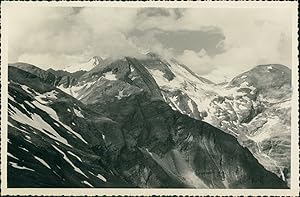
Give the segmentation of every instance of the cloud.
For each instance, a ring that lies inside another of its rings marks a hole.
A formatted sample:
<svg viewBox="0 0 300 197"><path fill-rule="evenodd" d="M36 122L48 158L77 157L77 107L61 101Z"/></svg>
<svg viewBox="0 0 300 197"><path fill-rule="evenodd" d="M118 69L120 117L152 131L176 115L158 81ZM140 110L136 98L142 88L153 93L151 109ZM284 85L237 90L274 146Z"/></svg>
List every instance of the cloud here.
<svg viewBox="0 0 300 197"><path fill-rule="evenodd" d="M245 8L241 9L233 8L172 9L158 8L70 8L12 7L9 11L9 61L24 61L41 65L45 68L58 68L86 61L94 55L119 57L127 55L132 56L140 56L142 52L154 51L164 56L176 58L196 72L219 81L229 78L258 64L279 63L291 66L291 41L292 31L290 10L285 8Z"/></svg>
<svg viewBox="0 0 300 197"><path fill-rule="evenodd" d="M51 40L53 31L53 27L62 26L63 21L59 18L65 18L72 10L63 8L57 9L56 8L55 13L52 8L43 8L39 9L33 8L29 8L13 7L9 9L8 18L8 31L9 53L9 59L16 59L20 55L25 52L30 52L34 53L38 51L40 52L47 51L50 47L42 43Z"/></svg>
<svg viewBox="0 0 300 197"><path fill-rule="evenodd" d="M36 64L43 65L43 68L61 68L73 64L85 61L94 55L119 57L127 55L132 56L139 56L139 49L126 37L126 33L133 28L132 20L136 15L137 9L103 8L83 8L79 9L67 8L11 8L9 18L9 61L21 61Z"/></svg>
<svg viewBox="0 0 300 197"><path fill-rule="evenodd" d="M184 15L186 9L182 9L174 8L173 9L167 8L143 8L145 9L140 9L137 15L136 22L135 21L136 27L136 29L142 30L155 29L155 28L163 30L168 30L181 29L176 27L176 22L181 19Z"/></svg>
<svg viewBox="0 0 300 197"><path fill-rule="evenodd" d="M224 40L224 36L222 32L218 29L212 29L208 31L204 31L202 30L198 31L194 30L188 30L170 31L157 29L141 30L136 30L130 32L129 36L133 43L141 48L145 48L153 50L153 44L159 44L165 48L165 49L172 50L176 56L182 54L186 50L200 51L201 49L205 49L209 55L214 55L218 53L222 52L222 49L216 46L220 43L220 41Z"/></svg>
<svg viewBox="0 0 300 197"><path fill-rule="evenodd" d="M291 31L292 26L290 10L285 8L247 8L239 9L233 8L223 9L205 8L203 9L186 9L180 18L169 17L165 17L161 20L157 17L146 18L139 24L138 28L149 31L152 28L158 28L168 33L165 40L172 38L172 32L176 34L183 29L188 32L197 31L208 32L213 29L220 29L224 39L219 40L215 47L219 53L211 54L207 54L201 57L197 54L202 46L199 42L199 49L184 47L187 49L176 57L189 66L193 70L201 75L205 75L211 78L216 78L217 81L221 81L227 78L233 77L238 74L259 64L280 63L291 67L291 50L292 46L291 39L292 34ZM197 41L187 34L184 39L173 41L178 43L182 41L187 43L193 40L195 44ZM217 78L215 77L216 73L219 73ZM169 47L166 43L165 48ZM222 78L220 74L224 75Z"/></svg>
<svg viewBox="0 0 300 197"><path fill-rule="evenodd" d="M83 63L87 61L83 61L85 57L84 55L71 55L59 54L55 56L49 53L32 53L26 54L28 53L24 53L19 57L19 61L29 63L39 67L43 69L54 68L63 68L67 66L77 65L79 63Z"/></svg>
<svg viewBox="0 0 300 197"><path fill-rule="evenodd" d="M180 54L177 58L179 61L187 65L189 65L189 67L193 68L193 71L199 73L204 74L202 75L207 74L212 71L215 67L215 66L211 64L212 62L212 58L209 56L207 54L204 48L201 51L197 53L191 50L185 50L181 56Z"/></svg>
<svg viewBox="0 0 300 197"><path fill-rule="evenodd" d="M152 17L167 17L171 16L171 13L172 9L156 8L143 8L142 10L141 8L137 14L137 17L141 17L145 18Z"/></svg>

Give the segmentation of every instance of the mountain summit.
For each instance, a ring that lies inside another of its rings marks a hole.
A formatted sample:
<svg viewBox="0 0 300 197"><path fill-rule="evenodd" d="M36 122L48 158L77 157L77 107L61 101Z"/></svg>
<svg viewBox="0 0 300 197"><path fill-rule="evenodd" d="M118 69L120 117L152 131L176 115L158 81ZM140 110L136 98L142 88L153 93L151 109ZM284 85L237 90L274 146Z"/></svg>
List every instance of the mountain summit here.
<svg viewBox="0 0 300 197"><path fill-rule="evenodd" d="M68 71L68 72L72 73L80 71L88 71L99 65L103 60L100 56L93 56L88 62L76 65L73 65L68 67L64 69L64 71Z"/></svg>

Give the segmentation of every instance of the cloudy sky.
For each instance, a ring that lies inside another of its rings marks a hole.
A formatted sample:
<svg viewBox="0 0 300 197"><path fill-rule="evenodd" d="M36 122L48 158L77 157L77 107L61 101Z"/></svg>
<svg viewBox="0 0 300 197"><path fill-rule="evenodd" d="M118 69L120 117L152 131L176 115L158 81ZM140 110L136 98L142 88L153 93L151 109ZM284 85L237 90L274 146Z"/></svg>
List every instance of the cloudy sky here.
<svg viewBox="0 0 300 197"><path fill-rule="evenodd" d="M226 80L258 64L280 63L289 66L291 65L292 14L287 8L190 8L186 9L146 8L77 8L67 7L63 8L51 7L15 8L11 7L9 11L8 22L9 62L15 62L19 61L31 63L45 69L49 68L60 69L71 65L78 64L88 61L92 56L98 55L102 57L113 57L132 56L139 57L143 53L151 51L166 57L173 57L190 67L193 71L214 81L219 82Z"/></svg>

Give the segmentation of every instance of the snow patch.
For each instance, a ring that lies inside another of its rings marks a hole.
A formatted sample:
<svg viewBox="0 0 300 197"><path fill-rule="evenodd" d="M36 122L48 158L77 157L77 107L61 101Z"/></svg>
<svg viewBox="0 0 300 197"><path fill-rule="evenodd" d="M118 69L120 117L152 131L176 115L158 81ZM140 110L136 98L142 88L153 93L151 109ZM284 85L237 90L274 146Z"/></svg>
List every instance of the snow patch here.
<svg viewBox="0 0 300 197"><path fill-rule="evenodd" d="M120 91L119 92L117 96L114 96L119 100L124 97L127 97L131 95L128 95L124 94L124 90L122 90Z"/></svg>
<svg viewBox="0 0 300 197"><path fill-rule="evenodd" d="M9 164L13 165L11 166L17 169L25 170L34 171L33 169L28 168L24 166L19 166L17 163L9 161Z"/></svg>
<svg viewBox="0 0 300 197"><path fill-rule="evenodd" d="M31 95L32 93L29 89L29 87L25 85L20 84L20 87L26 92Z"/></svg>
<svg viewBox="0 0 300 197"><path fill-rule="evenodd" d="M51 108L36 101L32 101L32 103L35 107L40 109L50 115L50 117L51 117L56 120L60 120L59 119L55 111Z"/></svg>
<svg viewBox="0 0 300 197"><path fill-rule="evenodd" d="M44 121L44 119L37 114L31 114L31 118L24 114L15 107L14 106L9 104L10 107L12 108L14 112L11 112L11 118L18 122L28 125L40 131L49 137L66 145L72 147L70 144L68 144L67 140L58 134L48 123Z"/></svg>
<svg viewBox="0 0 300 197"><path fill-rule="evenodd" d="M240 88L247 88L249 84L247 81L244 81L244 82L240 84Z"/></svg>
<svg viewBox="0 0 300 197"><path fill-rule="evenodd" d="M284 109L292 107L291 106L291 101L289 100L285 101L284 101L277 104L278 106L278 108L283 108Z"/></svg>
<svg viewBox="0 0 300 197"><path fill-rule="evenodd" d="M151 156L153 156L153 152L152 154L148 149L147 147L146 150Z"/></svg>
<svg viewBox="0 0 300 197"><path fill-rule="evenodd" d="M179 64L174 61L170 61L168 65L169 69L174 73L175 77L174 79L170 81L165 78L163 72L159 70L149 69L148 70L154 78L157 83L161 89L169 91L175 91L179 90L188 96L192 100L195 102L198 110L199 111L207 110L209 106L211 100L214 95L217 95L215 91L215 87L213 85L205 83L198 78L192 74ZM175 99L169 96L169 104L173 110L176 110L184 114L176 104Z"/></svg>
<svg viewBox="0 0 300 197"><path fill-rule="evenodd" d="M169 98L171 102L171 104L174 104L170 106L172 107L171 108L176 111L178 111L183 114L184 114L184 113L176 103L177 101L177 96L173 96L175 97L169 97Z"/></svg>
<svg viewBox="0 0 300 197"><path fill-rule="evenodd" d="M237 106L239 107L239 109L243 110L247 110L248 108L242 105Z"/></svg>
<svg viewBox="0 0 300 197"><path fill-rule="evenodd" d="M8 122L8 125L14 128L27 134L30 134L28 132L24 130L13 125L12 123Z"/></svg>
<svg viewBox="0 0 300 197"><path fill-rule="evenodd" d="M71 90L71 95L76 98L80 100L84 95L85 94L79 94L81 93L83 89L90 88L90 86L97 82L98 81L93 81L95 82L87 83L88 84L83 83L82 85L72 86L70 92Z"/></svg>
<svg viewBox="0 0 300 197"><path fill-rule="evenodd" d="M36 156L33 157L45 166L50 169L52 168L46 163L48 162L46 162L42 159Z"/></svg>
<svg viewBox="0 0 300 197"><path fill-rule="evenodd" d="M71 93L71 88L65 88L62 83L59 87L58 85L57 88L66 93L69 95L73 96L72 91Z"/></svg>
<svg viewBox="0 0 300 197"><path fill-rule="evenodd" d="M81 174L87 178L88 178L82 171L71 162L64 152L60 150L60 149L53 145L52 145L55 149L63 155L64 160L70 164L76 172L80 173Z"/></svg>
<svg viewBox="0 0 300 197"><path fill-rule="evenodd" d="M87 144L87 143L82 137L82 136L73 130L68 126L59 121L59 118L54 110L51 108L36 101L31 102L38 108L50 115L53 119L59 122L68 130L74 134L74 135L85 143ZM53 130L51 126L46 123L48 126L47 128L51 127L51 130L56 132L57 131ZM57 126L60 126L55 122L53 123ZM36 115L37 114L33 114L31 117ZM69 108L68 107L68 111L71 112ZM38 127L42 129L44 128L42 127ZM24 124L26 124L25 122Z"/></svg>
<svg viewBox="0 0 300 197"><path fill-rule="evenodd" d="M78 156L70 151L67 151L67 153L68 153L76 158L81 162L82 162L82 161L79 156Z"/></svg>
<svg viewBox="0 0 300 197"><path fill-rule="evenodd" d="M240 135L231 129L229 128L226 130L228 130L234 134L234 135L238 136Z"/></svg>
<svg viewBox="0 0 300 197"><path fill-rule="evenodd" d="M8 99L12 101L16 102L13 96L14 96L16 95L10 96L12 95L8 94Z"/></svg>
<svg viewBox="0 0 300 197"><path fill-rule="evenodd" d="M38 95L34 97L36 98L35 99L39 102L43 104L47 104L49 100L52 101L50 100L55 100L57 99L56 94L57 96L58 92L54 90L52 90L52 91L44 93L45 94L41 94L37 92L34 92Z"/></svg>
<svg viewBox="0 0 300 197"><path fill-rule="evenodd" d="M107 179L103 176L100 174L98 174L97 177L102 180L102 181L107 182Z"/></svg>
<svg viewBox="0 0 300 197"><path fill-rule="evenodd" d="M78 110L74 108L74 113L79 117L84 118L84 117L81 112L81 111Z"/></svg>
<svg viewBox="0 0 300 197"><path fill-rule="evenodd" d="M276 125L280 120L277 118L269 118L266 124L264 124L262 128L255 133L255 136L248 136L246 137L253 141L257 143L259 143L267 139L270 139L272 135L273 130L272 127L276 126Z"/></svg>
<svg viewBox="0 0 300 197"><path fill-rule="evenodd" d="M188 100L188 105L192 113L193 113L194 110L193 107L191 100Z"/></svg>
<svg viewBox="0 0 300 197"><path fill-rule="evenodd" d="M26 148L22 147L18 147L21 149L27 152L29 152Z"/></svg>
<svg viewBox="0 0 300 197"><path fill-rule="evenodd" d="M133 81L138 77L134 76L130 79Z"/></svg>
<svg viewBox="0 0 300 197"><path fill-rule="evenodd" d="M89 183L89 182L85 181L81 182L91 187L95 187L93 186Z"/></svg>
<svg viewBox="0 0 300 197"><path fill-rule="evenodd" d="M187 139L188 142L192 142L193 140L193 135L189 135L189 137Z"/></svg>
<svg viewBox="0 0 300 197"><path fill-rule="evenodd" d="M58 94L58 92L54 90L52 90L52 91L44 93L44 96L49 99L54 99L52 100L57 99L56 95Z"/></svg>
<svg viewBox="0 0 300 197"><path fill-rule="evenodd" d="M63 85L63 84L57 87L57 88L66 93L70 95L75 98L79 99L85 95L80 95L80 93L83 89L87 89L91 87L91 86L97 82L98 81L92 81L94 82L82 83L82 85L71 86L66 88Z"/></svg>
<svg viewBox="0 0 300 197"><path fill-rule="evenodd" d="M76 132L70 127L61 122L59 123L62 124L65 129L66 129L73 134L82 141L87 144L88 144L79 133Z"/></svg>
<svg viewBox="0 0 300 197"><path fill-rule="evenodd" d="M27 105L34 109L36 107L29 102L29 101L24 101Z"/></svg>
<svg viewBox="0 0 300 197"><path fill-rule="evenodd" d="M100 174L97 175L97 176L93 173L89 171L87 172L91 173L94 177L95 176L105 182L107 182L107 179L103 176Z"/></svg>
<svg viewBox="0 0 300 197"><path fill-rule="evenodd" d="M130 71L132 72L136 71L135 70L133 66L130 66Z"/></svg>
<svg viewBox="0 0 300 197"><path fill-rule="evenodd" d="M106 73L102 73L104 74L104 78L108 80L113 81L117 80L116 75L112 73L112 71Z"/></svg>
<svg viewBox="0 0 300 197"><path fill-rule="evenodd" d="M19 160L19 159L10 153L8 152L7 154L8 156L17 160Z"/></svg>

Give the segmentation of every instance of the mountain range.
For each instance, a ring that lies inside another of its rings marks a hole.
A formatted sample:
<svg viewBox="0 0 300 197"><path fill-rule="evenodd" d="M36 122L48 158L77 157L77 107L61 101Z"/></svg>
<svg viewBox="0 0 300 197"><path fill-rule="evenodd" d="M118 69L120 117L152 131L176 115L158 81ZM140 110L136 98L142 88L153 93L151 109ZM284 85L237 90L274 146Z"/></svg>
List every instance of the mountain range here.
<svg viewBox="0 0 300 197"><path fill-rule="evenodd" d="M156 54L149 53L146 58L139 59L128 57L117 59L102 59L96 56L90 59L88 63L63 70L43 70L36 66L24 63L9 64L8 147L8 187L92 187L193 188L285 188L289 187L290 169L290 148L291 70L283 65L260 65L236 77L226 84L217 84L194 73L185 65L181 64L174 59L165 59Z"/></svg>

